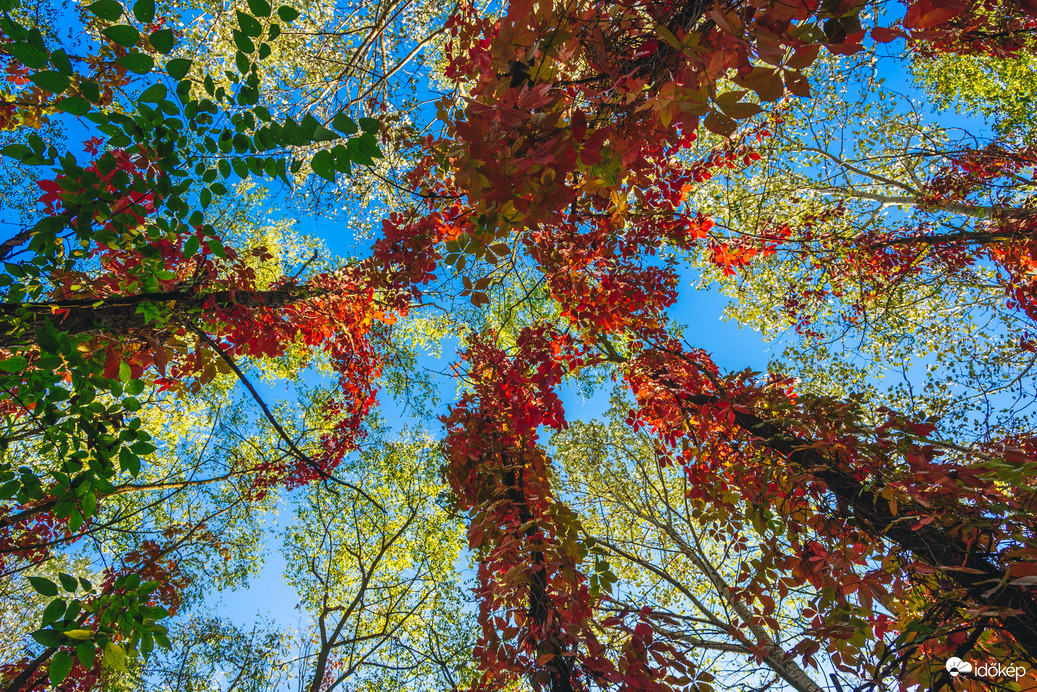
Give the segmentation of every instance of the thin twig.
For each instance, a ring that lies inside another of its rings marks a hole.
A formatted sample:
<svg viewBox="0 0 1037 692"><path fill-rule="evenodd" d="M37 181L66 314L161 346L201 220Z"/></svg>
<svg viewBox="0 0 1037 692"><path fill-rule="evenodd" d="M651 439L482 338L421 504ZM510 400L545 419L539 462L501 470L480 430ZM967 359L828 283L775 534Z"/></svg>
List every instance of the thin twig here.
<svg viewBox="0 0 1037 692"><path fill-rule="evenodd" d="M303 462L314 470L322 480L328 480L333 481L350 489L359 494L385 514L385 508L362 489L323 470L317 462L300 450L270 411L265 402L231 356L224 351L210 336L190 322L185 325L207 343L234 372L259 406L267 419L283 441L287 444L291 453L298 460Z"/></svg>

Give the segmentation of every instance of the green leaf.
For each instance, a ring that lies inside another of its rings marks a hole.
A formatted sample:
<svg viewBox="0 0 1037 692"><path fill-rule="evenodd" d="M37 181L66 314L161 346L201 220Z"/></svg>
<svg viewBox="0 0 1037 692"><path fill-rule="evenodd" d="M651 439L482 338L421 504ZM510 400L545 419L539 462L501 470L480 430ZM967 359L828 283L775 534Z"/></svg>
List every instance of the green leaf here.
<svg viewBox="0 0 1037 692"><path fill-rule="evenodd" d="M308 143L314 141L314 136L318 127L320 127L320 123L310 114L306 114L299 125L301 135L303 138L303 143Z"/></svg>
<svg viewBox="0 0 1037 692"><path fill-rule="evenodd" d="M28 362L26 358L22 356L15 356L0 362L0 369L1 369L7 372L21 372L28 366ZM13 146L21 146L19 145L10 145Z"/></svg>
<svg viewBox="0 0 1037 692"><path fill-rule="evenodd" d="M236 66L240 74L245 74L249 72L251 66L251 62L244 52L236 50L235 59Z"/></svg>
<svg viewBox="0 0 1037 692"><path fill-rule="evenodd" d="M0 152L4 155L20 161L28 158L34 155L34 154L30 148L22 144L12 144L3 148ZM0 363L0 369L5 369L2 361Z"/></svg>
<svg viewBox="0 0 1037 692"><path fill-rule="evenodd" d="M96 82L87 80L79 83L79 90L83 97L93 103L100 101L100 89Z"/></svg>
<svg viewBox="0 0 1037 692"><path fill-rule="evenodd" d="M138 74L145 74L151 71L154 66L154 61L150 56L140 53L132 53L118 58L116 62L131 71Z"/></svg>
<svg viewBox="0 0 1037 692"><path fill-rule="evenodd" d="M335 178L335 169L332 154L326 150L321 150L311 159L311 168L315 174L327 180L334 182Z"/></svg>
<svg viewBox="0 0 1037 692"><path fill-rule="evenodd" d="M14 58L30 69L38 69L46 65L48 61L48 57L46 53L26 43L10 43L5 46L5 50Z"/></svg>
<svg viewBox="0 0 1037 692"><path fill-rule="evenodd" d="M259 151L267 151L276 147L273 137L269 128L261 127L255 132L254 141Z"/></svg>
<svg viewBox="0 0 1037 692"><path fill-rule="evenodd" d="M175 80L181 80L186 76L192 64L192 60L179 58L171 60L166 63L166 73Z"/></svg>
<svg viewBox="0 0 1037 692"><path fill-rule="evenodd" d="M285 145L300 145L304 143L301 131L293 119L289 117L286 120L281 129L281 142Z"/></svg>
<svg viewBox="0 0 1037 692"><path fill-rule="evenodd" d="M0 488L0 501L7 500L14 496L17 491L21 488L21 482L16 479L3 484Z"/></svg>
<svg viewBox="0 0 1037 692"><path fill-rule="evenodd" d="M76 655L83 667L88 670L92 669L96 653L96 647L92 641L85 641L75 646Z"/></svg>
<svg viewBox="0 0 1037 692"><path fill-rule="evenodd" d="M152 22L155 14L155 4L154 0L136 0L133 7L133 13L137 20L145 24Z"/></svg>
<svg viewBox="0 0 1037 692"><path fill-rule="evenodd" d="M125 361L121 361L119 367L118 378L120 382L128 382L132 377L132 372L130 366Z"/></svg>
<svg viewBox="0 0 1037 692"><path fill-rule="evenodd" d="M141 456L149 454L157 450L157 448L149 442L141 441L136 441L130 448L133 453ZM221 253L215 253L225 258L225 252ZM217 241L207 241L213 243ZM221 251L222 249L222 245L220 245Z"/></svg>
<svg viewBox="0 0 1037 692"><path fill-rule="evenodd" d="M120 468L124 471L126 471L136 478L141 466L139 457L130 452L130 450L124 448L120 450L119 459Z"/></svg>
<svg viewBox="0 0 1037 692"><path fill-rule="evenodd" d="M85 516L94 516L96 509L96 495L91 492L87 492L81 499L81 507ZM128 410L134 410L133 408Z"/></svg>
<svg viewBox="0 0 1037 692"><path fill-rule="evenodd" d="M183 254L185 258L193 257L197 252L200 245L200 242L197 236L192 235L185 244L183 250Z"/></svg>
<svg viewBox="0 0 1037 692"><path fill-rule="evenodd" d="M379 131L380 123L378 120L371 118L363 117L358 120L361 129L366 133L376 133Z"/></svg>
<svg viewBox="0 0 1037 692"><path fill-rule="evenodd" d="M8 12L12 10L20 4L17 0L4 0L0 5L0 10L4 13L0 17L0 30L13 40L23 40L26 34L26 30L6 14Z"/></svg>
<svg viewBox="0 0 1037 692"><path fill-rule="evenodd" d="M140 38L139 32L133 27L126 25L115 25L102 30L101 34L118 45L129 47L136 45Z"/></svg>
<svg viewBox="0 0 1037 692"><path fill-rule="evenodd" d="M47 579L41 577L31 576L27 578L32 588L42 595L49 597L55 597L58 593L58 588L54 583Z"/></svg>
<svg viewBox="0 0 1037 692"><path fill-rule="evenodd" d="M346 146L339 144L334 147L331 151L335 161L335 169L347 175L351 173L351 159L348 148Z"/></svg>
<svg viewBox="0 0 1037 692"><path fill-rule="evenodd" d="M56 103L56 106L66 113L77 116L82 116L87 114L90 110L90 104L87 100L80 97L67 97Z"/></svg>
<svg viewBox="0 0 1037 692"><path fill-rule="evenodd" d="M99 0L84 8L88 11L102 19L109 21L116 21L122 16L123 10L122 6L114 0Z"/></svg>
<svg viewBox="0 0 1037 692"><path fill-rule="evenodd" d="M50 58L50 63L57 71L66 76L71 77L73 72L71 63L66 53L62 50L59 49L52 52Z"/></svg>
<svg viewBox="0 0 1037 692"><path fill-rule="evenodd" d="M273 41L278 38L281 33L281 29L279 25L275 23L272 23L269 28L268 36L269 40Z"/></svg>
<svg viewBox="0 0 1037 692"><path fill-rule="evenodd" d="M244 53L249 54L253 53L255 51L255 47L250 38L240 31L232 30L232 36L236 47Z"/></svg>
<svg viewBox="0 0 1037 692"><path fill-rule="evenodd" d="M64 227L64 222L60 217L52 216L46 216L37 223L33 228L33 232L39 234L44 234L53 235L61 231ZM44 337L48 336L45 333ZM44 345L41 340L41 345Z"/></svg>
<svg viewBox="0 0 1037 692"><path fill-rule="evenodd" d="M209 250L218 257L222 258L226 258L226 250L222 243L215 239L213 240L206 241L206 245Z"/></svg>
<svg viewBox="0 0 1037 692"><path fill-rule="evenodd" d="M335 129L347 135L353 134L359 131L358 124L344 113L337 113L332 120L332 124Z"/></svg>
<svg viewBox="0 0 1037 692"><path fill-rule="evenodd" d="M71 593L76 591L77 587L77 581L75 577L64 573L59 573L58 576L60 582L65 591Z"/></svg>
<svg viewBox="0 0 1037 692"><path fill-rule="evenodd" d="M170 29L162 29L152 32L149 36L149 42L156 51L162 54L168 54L172 49L175 43L174 32Z"/></svg>
<svg viewBox="0 0 1037 692"><path fill-rule="evenodd" d="M61 598L56 598L50 602L44 610L41 619L42 624L48 625L60 619L64 615L67 605Z"/></svg>
<svg viewBox="0 0 1037 692"><path fill-rule="evenodd" d="M259 92L256 88L248 86L243 86L240 90L237 97L237 103L240 105L250 105L258 102L259 96Z"/></svg>
<svg viewBox="0 0 1037 692"><path fill-rule="evenodd" d="M49 665L49 678L52 685L56 686L63 682L69 674L73 665L74 659L65 650L58 650L53 656Z"/></svg>
<svg viewBox="0 0 1037 692"><path fill-rule="evenodd" d="M40 88L55 94L59 94L63 92L68 88L70 81L67 77L56 71L51 70L37 73L30 76L29 79Z"/></svg>
<svg viewBox="0 0 1037 692"><path fill-rule="evenodd" d="M148 103L160 103L166 96L167 92L166 87L162 84L155 84L148 88L138 97L138 101Z"/></svg>
<svg viewBox="0 0 1037 692"><path fill-rule="evenodd" d="M277 11L278 16L284 21L290 23L299 17L299 12L294 8L287 6L280 6Z"/></svg>
<svg viewBox="0 0 1037 692"><path fill-rule="evenodd" d="M373 135L369 133L364 133L358 140L359 150L364 154L374 159L382 158L381 152Z"/></svg>
<svg viewBox="0 0 1037 692"><path fill-rule="evenodd" d="M61 633L48 629L32 632L30 636L38 643L46 647L58 647L65 643L65 639Z"/></svg>
<svg viewBox="0 0 1037 692"><path fill-rule="evenodd" d="M258 20L251 16L240 11L236 11L236 16L238 23L242 30L247 36L254 37L259 37L262 32L262 27Z"/></svg>
<svg viewBox="0 0 1037 692"><path fill-rule="evenodd" d="M265 0L247 0L248 6L253 15L257 16L268 17L271 13L271 5Z"/></svg>
<svg viewBox="0 0 1037 692"><path fill-rule="evenodd" d="M339 134L319 124L311 136L312 141L317 142L335 141L341 138Z"/></svg>

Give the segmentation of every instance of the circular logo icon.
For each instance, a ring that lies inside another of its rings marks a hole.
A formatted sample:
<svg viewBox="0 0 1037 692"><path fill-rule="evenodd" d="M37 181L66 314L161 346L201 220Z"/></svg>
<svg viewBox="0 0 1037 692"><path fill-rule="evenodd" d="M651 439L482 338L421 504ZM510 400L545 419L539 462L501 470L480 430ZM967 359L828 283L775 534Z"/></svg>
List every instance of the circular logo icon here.
<svg viewBox="0 0 1037 692"><path fill-rule="evenodd" d="M946 661L945 667L952 677L956 677L962 673L970 673L972 670L972 665L969 663L957 657L952 657Z"/></svg>

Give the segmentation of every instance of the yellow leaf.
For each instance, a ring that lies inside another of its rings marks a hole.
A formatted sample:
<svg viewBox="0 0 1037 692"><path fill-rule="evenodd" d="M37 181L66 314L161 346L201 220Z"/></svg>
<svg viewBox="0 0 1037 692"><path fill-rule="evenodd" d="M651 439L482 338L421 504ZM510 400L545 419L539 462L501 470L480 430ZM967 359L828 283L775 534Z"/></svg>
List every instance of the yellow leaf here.
<svg viewBox="0 0 1037 692"><path fill-rule="evenodd" d="M672 113L672 108L668 107L660 111L659 116L661 122L664 127L669 127L672 121L673 111Z"/></svg>
<svg viewBox="0 0 1037 692"><path fill-rule="evenodd" d="M90 639L94 633L91 629L75 629L64 632L64 634L70 638L78 640L83 640Z"/></svg>
<svg viewBox="0 0 1037 692"><path fill-rule="evenodd" d="M655 28L656 32L661 39L673 48L682 51L683 45L679 39L665 26L660 23L656 23Z"/></svg>
<svg viewBox="0 0 1037 692"><path fill-rule="evenodd" d="M126 670L126 653L122 646L114 642L109 642L105 647L102 662L104 666L121 672Z"/></svg>

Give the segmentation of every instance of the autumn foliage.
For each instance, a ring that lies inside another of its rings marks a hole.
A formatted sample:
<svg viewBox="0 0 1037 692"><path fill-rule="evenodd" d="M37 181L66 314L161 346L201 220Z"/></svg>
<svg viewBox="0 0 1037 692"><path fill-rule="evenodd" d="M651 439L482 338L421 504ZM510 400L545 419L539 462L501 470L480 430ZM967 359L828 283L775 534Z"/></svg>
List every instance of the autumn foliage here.
<svg viewBox="0 0 1037 692"><path fill-rule="evenodd" d="M558 318L522 326L511 343L490 331L468 334L455 369L463 392L442 419L444 472L453 508L465 515L477 571L479 688L668 690L708 688L712 678L654 628L651 610L617 613L579 520L554 487L555 468L543 436L567 426L559 388L582 372L601 372L630 393L628 426L651 437L659 465L680 467L693 488L686 499L727 526L751 527L760 538L756 563L741 565L744 599L760 622L777 623L773 594L804 588L810 637L791 648L787 657L817 667L823 650L837 671L937 688L948 680L925 661L972 654L979 661L1037 660L1037 548L1033 548L1035 441L1016 434L971 449L941 441L932 422L799 391L793 378L722 372L708 353L683 341L670 311L679 298L679 259L699 251L729 276L787 246L792 230L780 218L758 238L732 239L688 202L697 185L753 165L771 132L760 114L775 103L810 97L809 68L823 51L850 56L876 41L905 40L918 51L1012 54L1037 20L1033 4L921 0L884 9L903 13L869 35L861 25L865 2L516 1L495 17L463 3L445 25L445 77L464 97L439 103L444 133L422 139L415 167L401 179L421 201L386 218L367 258L337 269L264 281L255 268L272 257L267 246L235 247L221 238L202 213L221 193L212 157L170 131L143 98L137 119L119 114L97 120L108 140L85 166L30 144L4 150L12 159L55 168L39 185L42 222L1 246L9 262L21 250L39 258L5 274L2 409L13 430L41 416L46 431L26 433L59 469L45 476L2 462L1 566L42 561L54 547L81 539L107 498L137 473L155 448L135 417L145 386L171 397L190 397L221 373L239 376L289 452L281 462L251 469L250 495L334 480L337 466L362 444L365 420L375 405L393 324L438 298L431 284L454 281L475 307L492 306L490 281L475 274L523 257ZM828 272L885 289L915 278L923 261L954 269L991 261L1013 306L1037 318L1037 249L1032 208L997 203L998 182L1034 170L1034 151L993 145L954 153L916 201L924 209L998 208L976 231L939 236L917 227L854 238L809 237ZM123 556L96 587L63 574L64 599L34 636L44 651L0 672L8 690L35 690L47 680L63 689L90 689L130 651L145 655L168 640L158 620L175 614L184 581L170 555L183 536L170 535ZM46 114L100 114L140 60L162 53L163 30L143 9L144 34L75 72L13 20L4 20L4 69L19 98L3 102L0 129L29 127ZM254 104L256 57L237 43L243 57L235 95L191 97L195 85L152 94L205 139L206 113L242 106L253 124L219 137L222 155L254 157L244 176L288 180L294 149L358 132L352 119L277 121ZM337 392L324 408L320 444L305 452L279 424L243 372L244 363L289 357L330 363ZM373 127L365 131L309 164L325 179L372 158ZM197 164L201 182L193 189L178 172ZM248 45L266 40L239 18ZM57 585L39 583L40 594L57 597Z"/></svg>

